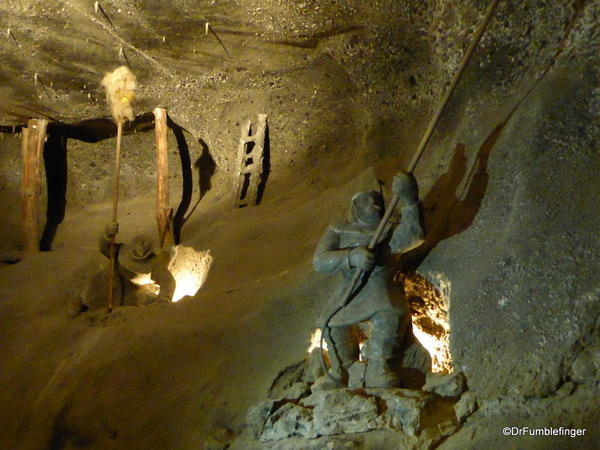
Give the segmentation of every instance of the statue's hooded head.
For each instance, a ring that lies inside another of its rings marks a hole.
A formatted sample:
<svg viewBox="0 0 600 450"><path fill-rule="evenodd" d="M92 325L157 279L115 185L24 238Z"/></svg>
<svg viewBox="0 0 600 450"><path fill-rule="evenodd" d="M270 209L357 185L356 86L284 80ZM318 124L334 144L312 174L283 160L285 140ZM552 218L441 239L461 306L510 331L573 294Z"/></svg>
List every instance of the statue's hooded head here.
<svg viewBox="0 0 600 450"><path fill-rule="evenodd" d="M378 192L373 190L356 193L352 198L351 203L351 212L352 220L356 223L370 227L376 227L383 216L384 208L383 196Z"/></svg>

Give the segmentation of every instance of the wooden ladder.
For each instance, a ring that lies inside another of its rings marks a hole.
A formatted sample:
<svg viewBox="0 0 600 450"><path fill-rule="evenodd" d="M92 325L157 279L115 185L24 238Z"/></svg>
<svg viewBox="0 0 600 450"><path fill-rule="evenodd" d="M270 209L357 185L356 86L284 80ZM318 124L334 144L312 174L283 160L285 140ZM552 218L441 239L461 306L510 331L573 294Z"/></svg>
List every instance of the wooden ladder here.
<svg viewBox="0 0 600 450"><path fill-rule="evenodd" d="M258 195L258 191L262 178L265 139L267 128L267 114L258 114L258 123L255 133L251 135L251 120L246 120L242 125L240 141L237 160L239 165L237 175L237 185L235 191L235 208L257 205Z"/></svg>

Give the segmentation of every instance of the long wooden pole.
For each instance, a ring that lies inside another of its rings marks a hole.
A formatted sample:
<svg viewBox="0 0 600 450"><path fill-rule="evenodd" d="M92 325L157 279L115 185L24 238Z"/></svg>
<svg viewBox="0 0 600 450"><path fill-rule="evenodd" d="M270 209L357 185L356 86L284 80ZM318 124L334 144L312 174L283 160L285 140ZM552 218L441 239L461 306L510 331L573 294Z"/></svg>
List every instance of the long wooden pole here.
<svg viewBox="0 0 600 450"><path fill-rule="evenodd" d="M39 200L41 188L41 160L46 136L47 120L43 119L29 119L27 128L23 128L22 133L22 146L23 168L21 188L22 206L22 217L24 249L26 253L40 252L39 225Z"/></svg>
<svg viewBox="0 0 600 450"><path fill-rule="evenodd" d="M113 197L112 220L113 223L117 223L118 200L119 192L120 159L123 121L119 120L117 123L117 137L115 159L115 168L113 176ZM111 312L113 307L113 286L115 263L116 235L111 236L110 255L109 279L108 292L108 312Z"/></svg>
<svg viewBox="0 0 600 450"><path fill-rule="evenodd" d="M167 135L168 131L167 124L167 113L165 109L161 108L155 108L153 112L155 117L156 161L157 159L157 195L156 214L158 229L160 246L163 247L166 241L172 241L172 210L169 203L169 185L168 176L169 172L168 163L168 152Z"/></svg>
<svg viewBox="0 0 600 450"><path fill-rule="evenodd" d="M446 92L437 110L423 136L418 146L412 159L407 168L407 172L413 172L429 140L455 89L458 84L469 61L487 26L492 16L494 11L500 0L494 0L489 6L480 25L477 30L473 39L468 49L463 58L450 86Z"/></svg>

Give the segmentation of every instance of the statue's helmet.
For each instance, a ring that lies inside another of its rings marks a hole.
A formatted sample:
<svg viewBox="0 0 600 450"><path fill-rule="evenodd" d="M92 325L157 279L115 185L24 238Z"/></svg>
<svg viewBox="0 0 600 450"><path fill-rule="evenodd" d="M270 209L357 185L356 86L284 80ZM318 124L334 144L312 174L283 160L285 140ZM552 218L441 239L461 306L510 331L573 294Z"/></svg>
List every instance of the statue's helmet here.
<svg viewBox="0 0 600 450"><path fill-rule="evenodd" d="M129 243L124 245L122 249L119 253L119 263L125 268L131 272L140 274L145 273L151 273L153 258L155 255L153 241L148 235L141 234L134 237Z"/></svg>
<svg viewBox="0 0 600 450"><path fill-rule="evenodd" d="M146 259L153 254L153 245L152 240L148 235L141 234L134 237L129 247L129 256L134 260L140 261Z"/></svg>
<svg viewBox="0 0 600 450"><path fill-rule="evenodd" d="M351 215L354 222L360 223L371 226L377 225L383 216L384 208L384 202L381 193L374 190L370 190L357 193L351 198Z"/></svg>

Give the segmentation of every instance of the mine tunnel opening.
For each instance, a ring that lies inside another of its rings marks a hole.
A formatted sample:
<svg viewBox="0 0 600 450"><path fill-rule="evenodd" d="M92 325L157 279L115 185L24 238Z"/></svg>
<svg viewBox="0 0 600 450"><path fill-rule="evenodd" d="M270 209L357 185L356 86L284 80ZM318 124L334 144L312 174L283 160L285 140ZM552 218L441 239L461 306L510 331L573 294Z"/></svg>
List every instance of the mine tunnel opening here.
<svg viewBox="0 0 600 450"><path fill-rule="evenodd" d="M428 279L416 272L405 273L398 272L394 280L403 287L411 316L412 332L415 337L428 352L431 358L431 368L433 373L443 374L452 372L454 368L449 345L450 327L449 320L450 282L441 274L436 275L438 288Z"/></svg>
<svg viewBox="0 0 600 450"><path fill-rule="evenodd" d="M425 380L425 374L423 368L429 366L432 373L443 375L455 371L449 345L450 330L449 317L450 290L451 283L441 274L433 274L433 282L417 272L397 272L394 278L395 283L403 288L407 302L410 315L410 324L399 344L398 351L395 357L395 369L400 375L403 385L417 388L422 386ZM358 342L361 362L368 359L365 345L370 337L373 325L367 320L361 323L353 329L353 338ZM315 351L320 351L321 339L321 329L317 328L311 333L307 350L309 355ZM421 345L430 357L430 364L417 361L423 359L423 355L419 355L415 349ZM329 362L327 341L323 340L323 346L326 361ZM418 365L418 370L411 366ZM408 363L409 367L403 365Z"/></svg>
<svg viewBox="0 0 600 450"><path fill-rule="evenodd" d="M68 172L67 167L67 139L63 136L55 134L49 134L43 150L43 156L46 178L47 196L46 222L40 242L40 251L51 251L53 242L59 226L63 221L65 216L67 200L66 201Z"/></svg>

